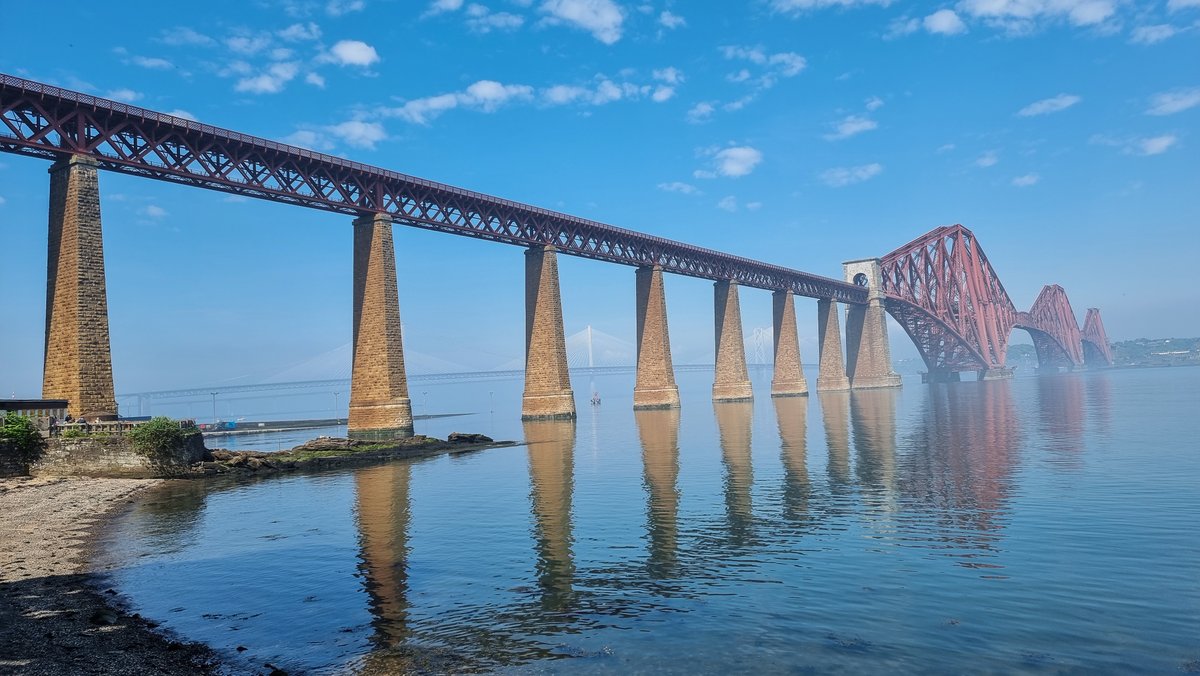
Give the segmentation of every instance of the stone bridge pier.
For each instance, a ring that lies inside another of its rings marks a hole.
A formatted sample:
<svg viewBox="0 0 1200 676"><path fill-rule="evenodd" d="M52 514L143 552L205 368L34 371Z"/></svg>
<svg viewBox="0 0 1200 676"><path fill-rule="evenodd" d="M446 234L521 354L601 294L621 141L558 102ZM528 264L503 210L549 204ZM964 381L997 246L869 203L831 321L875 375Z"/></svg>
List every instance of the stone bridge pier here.
<svg viewBox="0 0 1200 676"><path fill-rule="evenodd" d="M662 267L656 264L652 267L639 267L636 272L637 350L637 365L634 404L634 409L657 409L678 408L680 404L679 392L674 376L668 329Z"/></svg>
<svg viewBox="0 0 1200 676"><path fill-rule="evenodd" d="M880 258L844 262L845 281L866 287L868 291L868 303L864 305L847 305L846 316L847 376L853 389L889 388L901 386L901 380L892 367L885 311Z"/></svg>
<svg viewBox="0 0 1200 676"><path fill-rule="evenodd" d="M413 420L404 362L391 217L386 214L371 214L354 220L353 354L348 426L349 435L356 438L383 439L413 435Z"/></svg>
<svg viewBox="0 0 1200 676"><path fill-rule="evenodd" d="M46 320L44 354L43 397L47 399L66 399L70 416L92 420L112 420L118 416L113 382L98 178L98 163L88 156L76 155L56 162L50 169L50 185Z"/></svg>
<svg viewBox="0 0 1200 676"><path fill-rule="evenodd" d="M733 281L719 281L714 283L715 373L712 398L714 402L751 400L753 396L747 368L737 283Z"/></svg>
<svg viewBox="0 0 1200 676"><path fill-rule="evenodd" d="M556 248L551 245L529 247L525 253L526 289L526 348L525 385L522 404L522 420L553 419L574 419L576 415L575 401L569 377L556 253Z"/></svg>

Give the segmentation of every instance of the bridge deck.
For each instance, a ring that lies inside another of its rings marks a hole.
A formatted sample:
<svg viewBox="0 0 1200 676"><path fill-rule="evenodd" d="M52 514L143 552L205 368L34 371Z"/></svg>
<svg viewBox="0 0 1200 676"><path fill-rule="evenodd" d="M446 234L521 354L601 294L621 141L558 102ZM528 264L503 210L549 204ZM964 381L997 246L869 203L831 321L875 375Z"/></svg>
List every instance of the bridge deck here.
<svg viewBox="0 0 1200 676"><path fill-rule="evenodd" d="M389 213L397 223L521 246L552 245L567 254L634 266L661 265L666 272L713 280L732 280L741 285L772 290L790 290L797 295L860 304L866 302L866 290L842 281L653 236L408 175L0 73L0 151L54 159L77 153L94 157L102 168L198 187L347 214Z"/></svg>

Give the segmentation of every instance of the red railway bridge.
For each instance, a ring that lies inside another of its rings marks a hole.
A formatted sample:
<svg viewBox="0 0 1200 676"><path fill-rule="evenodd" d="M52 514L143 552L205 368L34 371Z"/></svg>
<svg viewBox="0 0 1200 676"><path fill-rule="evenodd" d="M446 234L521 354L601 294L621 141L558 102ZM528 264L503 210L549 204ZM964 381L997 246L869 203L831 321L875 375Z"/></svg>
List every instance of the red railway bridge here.
<svg viewBox="0 0 1200 676"><path fill-rule="evenodd" d="M101 169L355 216L353 281L354 325L350 428L358 436L385 436L412 432L412 417L403 356L392 230L394 223L524 247L526 276L526 355L523 418L573 418L576 410L567 367L556 256L558 252L636 267L637 360L634 408L671 408L680 405L670 352L663 272L713 280L716 358L713 401L751 399L740 316L738 286L770 290L774 296L774 396L807 395L796 331L794 296L818 300L820 359L817 391L899 386L899 377L892 371L885 312L895 317L917 344L935 380L956 379L960 371L978 371L983 378L1003 375L1008 335L1014 327L1031 332L1044 367L1111 363L1099 310L1090 309L1081 333L1062 288L1049 285L1027 313L1016 311L971 232L961 226L938 229L887 256L844 263L844 281L728 254L523 204L0 73L0 151L51 160L44 397L67 399L74 416L103 418L116 416L109 338L98 175ZM846 304L845 358L837 304Z"/></svg>

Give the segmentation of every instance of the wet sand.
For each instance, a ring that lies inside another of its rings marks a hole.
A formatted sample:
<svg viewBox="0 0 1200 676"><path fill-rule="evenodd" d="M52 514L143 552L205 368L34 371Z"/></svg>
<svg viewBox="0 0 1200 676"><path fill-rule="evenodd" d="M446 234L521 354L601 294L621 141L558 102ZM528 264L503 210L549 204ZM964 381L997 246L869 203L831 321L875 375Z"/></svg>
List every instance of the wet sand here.
<svg viewBox="0 0 1200 676"><path fill-rule="evenodd" d="M114 591L105 588L102 578L87 571L93 538L106 516L130 502L134 494L156 484L160 480L71 478L65 479L0 478L0 674L214 674L216 661L210 650L199 644L185 643L155 630L153 623L121 609Z"/></svg>

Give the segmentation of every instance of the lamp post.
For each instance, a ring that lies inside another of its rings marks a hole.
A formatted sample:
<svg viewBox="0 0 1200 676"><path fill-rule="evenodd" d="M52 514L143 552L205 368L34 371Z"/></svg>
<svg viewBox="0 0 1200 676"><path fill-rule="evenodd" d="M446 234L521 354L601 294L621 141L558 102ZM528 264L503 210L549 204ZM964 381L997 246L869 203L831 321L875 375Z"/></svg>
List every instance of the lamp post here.
<svg viewBox="0 0 1200 676"><path fill-rule="evenodd" d="M333 392L334 403L334 407L335 423L340 424L340 417L338 413L338 398L341 392Z"/></svg>
<svg viewBox="0 0 1200 676"><path fill-rule="evenodd" d="M217 416L216 401L216 397L218 392L210 392L212 399L213 423L215 428L218 421Z"/></svg>

